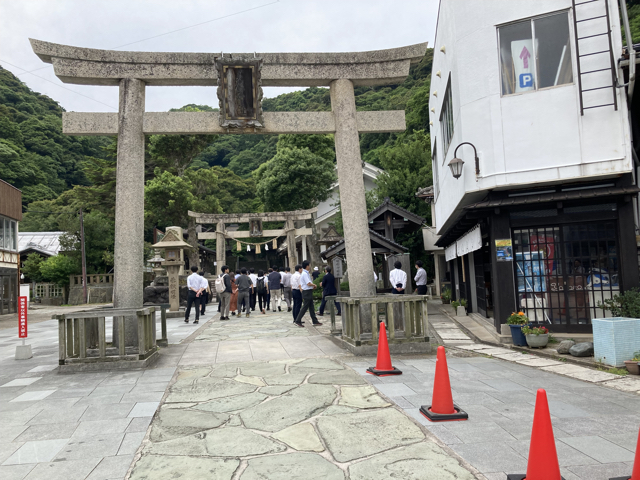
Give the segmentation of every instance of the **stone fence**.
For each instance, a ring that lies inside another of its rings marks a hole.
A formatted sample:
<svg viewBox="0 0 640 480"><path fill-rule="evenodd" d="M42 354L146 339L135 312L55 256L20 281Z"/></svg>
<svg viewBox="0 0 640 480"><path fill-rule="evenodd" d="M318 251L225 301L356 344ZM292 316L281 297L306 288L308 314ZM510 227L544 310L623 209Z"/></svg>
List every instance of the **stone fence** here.
<svg viewBox="0 0 640 480"><path fill-rule="evenodd" d="M139 309L115 309L111 308L58 315L51 317L58 320L59 328L59 365L62 370L90 370L116 368L140 368L148 365L157 359L156 328L156 307L148 307ZM138 346L133 347L125 347L125 317L137 317ZM119 338L108 343L106 333L106 320L109 316L113 318L113 323L117 322Z"/></svg>
<svg viewBox="0 0 640 480"><path fill-rule="evenodd" d="M53 283L35 283L32 293L34 300L44 305L62 305L64 302L64 287Z"/></svg>
<svg viewBox="0 0 640 480"><path fill-rule="evenodd" d="M380 323L384 322L387 329L389 346L391 353L406 353L429 352L430 348L428 333L428 317L427 306L428 296L416 295L399 295L387 294L374 297L328 297L328 305L331 318L331 334L340 334L344 346L354 353L364 355L375 354L377 350ZM342 330L337 329L333 299L340 302L342 310Z"/></svg>
<svg viewBox="0 0 640 480"><path fill-rule="evenodd" d="M87 274L87 303L109 303L113 301L114 274ZM83 292L82 275L70 275L70 282L69 296L67 304L78 305L83 304Z"/></svg>

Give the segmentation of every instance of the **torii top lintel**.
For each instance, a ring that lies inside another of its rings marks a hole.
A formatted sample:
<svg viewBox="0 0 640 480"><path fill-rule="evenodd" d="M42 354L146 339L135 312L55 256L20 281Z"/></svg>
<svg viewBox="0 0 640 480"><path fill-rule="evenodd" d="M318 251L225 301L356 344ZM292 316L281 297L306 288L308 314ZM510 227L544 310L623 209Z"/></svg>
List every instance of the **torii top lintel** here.
<svg viewBox="0 0 640 480"><path fill-rule="evenodd" d="M53 64L55 73L64 83L90 85L118 85L122 78L135 78L154 86L216 86L219 79L215 66L216 59L221 57L223 53L134 52L81 48L30 39L33 50L44 62ZM257 57L263 59L262 86L329 86L332 81L338 79L350 79L355 86L389 85L401 83L409 73L410 64L419 62L426 53L427 42L393 49L361 52L319 53L225 53L223 58L247 59Z"/></svg>

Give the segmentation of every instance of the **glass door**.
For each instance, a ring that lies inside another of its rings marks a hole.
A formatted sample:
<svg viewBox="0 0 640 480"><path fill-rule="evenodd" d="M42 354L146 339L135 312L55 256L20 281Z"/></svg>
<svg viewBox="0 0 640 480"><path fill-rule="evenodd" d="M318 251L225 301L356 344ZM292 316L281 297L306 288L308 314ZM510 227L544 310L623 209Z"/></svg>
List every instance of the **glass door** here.
<svg viewBox="0 0 640 480"><path fill-rule="evenodd" d="M534 322L548 326L551 330L569 332L591 332L591 319L611 316L611 312L602 307L602 302L619 293L618 274L618 253L615 220L582 224L571 224L560 226L513 229L517 307Z"/></svg>

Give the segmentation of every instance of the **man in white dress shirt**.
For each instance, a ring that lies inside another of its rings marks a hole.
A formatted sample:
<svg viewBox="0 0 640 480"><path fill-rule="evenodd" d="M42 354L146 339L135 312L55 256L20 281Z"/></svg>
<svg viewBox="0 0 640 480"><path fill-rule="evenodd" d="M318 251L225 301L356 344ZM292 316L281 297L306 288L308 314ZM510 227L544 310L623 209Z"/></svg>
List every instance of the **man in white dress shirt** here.
<svg viewBox="0 0 640 480"><path fill-rule="evenodd" d="M323 325L317 319L313 302L313 291L316 287L312 280L310 272L310 261L304 260L301 268L303 268L300 281L300 287L302 290L303 305L294 322L298 327L303 327L302 320L307 309L312 319L313 325L319 326Z"/></svg>
<svg viewBox="0 0 640 480"><path fill-rule="evenodd" d="M187 303L187 307L185 313L185 323L189 323L189 317L192 306L195 302L195 310L196 316L194 324L199 324L200 308L200 303L202 291L206 289L208 285L208 281L197 273L197 268L195 265L191 267L192 274L187 279L188 294Z"/></svg>
<svg viewBox="0 0 640 480"><path fill-rule="evenodd" d="M302 266L298 264L294 268L295 272L291 276L291 282L292 298L293 302L292 311L294 323L296 319L301 307L302 303L302 295L300 285L300 280L301 276Z"/></svg>
<svg viewBox="0 0 640 480"><path fill-rule="evenodd" d="M394 269L390 273L390 283L392 287L392 294L404 294L405 292L407 277L406 273L401 269L402 265L400 261L396 261L394 264Z"/></svg>
<svg viewBox="0 0 640 480"><path fill-rule="evenodd" d="M250 268L249 271L249 278L251 279L253 286L252 292L250 295L250 303L251 311L255 311L256 300L257 296L257 280L258 276L255 272L255 268Z"/></svg>
<svg viewBox="0 0 640 480"><path fill-rule="evenodd" d="M421 260L417 260L415 265L417 272L414 278L416 285L417 295L426 295L427 291L427 274L423 267L422 269L423 264Z"/></svg>

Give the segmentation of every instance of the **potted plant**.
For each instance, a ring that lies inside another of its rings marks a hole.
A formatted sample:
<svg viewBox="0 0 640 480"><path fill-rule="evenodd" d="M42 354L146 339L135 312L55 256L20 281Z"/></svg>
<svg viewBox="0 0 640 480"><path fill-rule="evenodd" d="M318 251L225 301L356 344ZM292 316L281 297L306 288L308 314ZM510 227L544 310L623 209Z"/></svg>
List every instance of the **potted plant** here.
<svg viewBox="0 0 640 480"><path fill-rule="evenodd" d="M453 308L454 312L456 312L458 307L460 306L460 302L456 301L451 301L451 307Z"/></svg>
<svg viewBox="0 0 640 480"><path fill-rule="evenodd" d="M449 288L445 288L442 293L441 295L441 299L443 304L450 304L451 302L451 291Z"/></svg>
<svg viewBox="0 0 640 480"><path fill-rule="evenodd" d="M549 339L549 332L547 328L543 326L537 327L528 325L524 325L521 329L521 333L525 335L526 341L530 348L541 348L545 347L548 343Z"/></svg>
<svg viewBox="0 0 640 480"><path fill-rule="evenodd" d="M528 324L529 320L527 316L522 312L513 312L507 319L507 323L510 327L513 343L516 346L526 346L527 342L526 338L522 332L522 327Z"/></svg>
<svg viewBox="0 0 640 480"><path fill-rule="evenodd" d="M635 375L639 375L640 373L640 351L634 353L634 358L630 360L625 360L624 362L627 369L629 373Z"/></svg>

